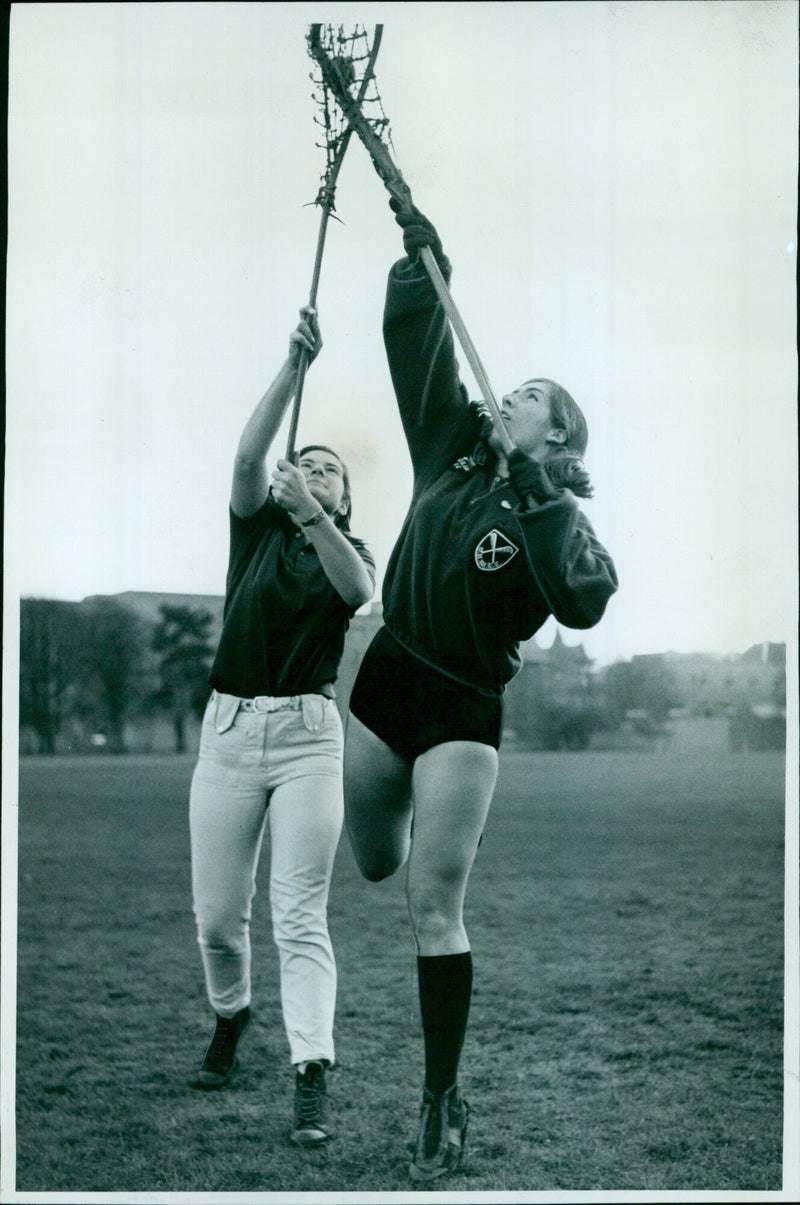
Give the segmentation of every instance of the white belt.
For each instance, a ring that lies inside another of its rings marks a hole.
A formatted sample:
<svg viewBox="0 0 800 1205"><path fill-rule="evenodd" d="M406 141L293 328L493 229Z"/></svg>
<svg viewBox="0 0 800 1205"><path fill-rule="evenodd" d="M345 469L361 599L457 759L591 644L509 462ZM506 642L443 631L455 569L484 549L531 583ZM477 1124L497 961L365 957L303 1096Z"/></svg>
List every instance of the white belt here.
<svg viewBox="0 0 800 1205"><path fill-rule="evenodd" d="M273 712L286 709L301 710L302 706L302 696L259 696L252 698L238 698L239 709L246 712ZM218 696L216 690L213 695Z"/></svg>
<svg viewBox="0 0 800 1205"><path fill-rule="evenodd" d="M239 699L239 710L259 712L273 712L286 709L300 710L302 706L301 696L282 697L266 696L259 696L249 699Z"/></svg>

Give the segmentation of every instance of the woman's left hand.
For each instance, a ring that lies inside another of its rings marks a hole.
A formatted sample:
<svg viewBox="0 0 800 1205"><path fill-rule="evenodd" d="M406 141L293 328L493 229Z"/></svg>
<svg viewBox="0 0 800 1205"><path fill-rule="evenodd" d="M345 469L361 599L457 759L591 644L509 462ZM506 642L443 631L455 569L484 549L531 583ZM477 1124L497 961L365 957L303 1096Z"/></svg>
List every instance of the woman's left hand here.
<svg viewBox="0 0 800 1205"><path fill-rule="evenodd" d="M275 500L290 516L298 525L315 515L320 510L320 503L313 497L308 489L305 476L302 471L286 459L279 459L276 467L272 474L272 495Z"/></svg>

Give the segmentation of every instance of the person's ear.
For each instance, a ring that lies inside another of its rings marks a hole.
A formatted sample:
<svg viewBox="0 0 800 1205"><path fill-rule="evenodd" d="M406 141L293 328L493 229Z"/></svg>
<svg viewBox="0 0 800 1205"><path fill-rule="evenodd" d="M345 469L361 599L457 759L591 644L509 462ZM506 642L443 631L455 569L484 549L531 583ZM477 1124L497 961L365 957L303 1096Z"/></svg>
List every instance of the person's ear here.
<svg viewBox="0 0 800 1205"><path fill-rule="evenodd" d="M555 428L546 436L546 442L560 445L566 442L567 438L567 431L563 428Z"/></svg>

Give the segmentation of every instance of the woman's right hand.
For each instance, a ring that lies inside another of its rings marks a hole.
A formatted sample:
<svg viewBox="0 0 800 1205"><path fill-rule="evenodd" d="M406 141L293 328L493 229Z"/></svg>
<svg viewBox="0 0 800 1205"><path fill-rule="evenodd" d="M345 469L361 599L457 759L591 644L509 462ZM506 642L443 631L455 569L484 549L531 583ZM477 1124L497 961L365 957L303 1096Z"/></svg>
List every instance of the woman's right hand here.
<svg viewBox="0 0 800 1205"><path fill-rule="evenodd" d="M289 362L292 368L297 368L303 351L307 354L307 363L310 364L317 357L322 346L322 339L317 318L316 310L310 306L304 306L300 312L301 320L290 337L289 350Z"/></svg>

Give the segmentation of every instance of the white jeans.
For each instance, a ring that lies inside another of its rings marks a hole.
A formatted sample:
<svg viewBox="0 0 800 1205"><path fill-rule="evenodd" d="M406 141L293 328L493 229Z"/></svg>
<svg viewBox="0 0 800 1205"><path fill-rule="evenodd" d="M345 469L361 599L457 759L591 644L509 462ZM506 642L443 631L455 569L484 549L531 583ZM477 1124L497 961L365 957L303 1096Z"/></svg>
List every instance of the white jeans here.
<svg viewBox="0 0 800 1205"><path fill-rule="evenodd" d="M327 927L327 901L335 854L343 822L342 771L342 724L335 702L320 695L302 695L302 710L238 711L233 697L214 692L205 712L200 741L199 759L192 780L190 803L193 902L209 1000L216 1013L229 1018L251 1002L249 921L264 827L269 820L271 844L270 893L273 933L279 953L282 1009L293 1064L321 1058L334 1062L333 1024L336 993L336 966Z"/></svg>

